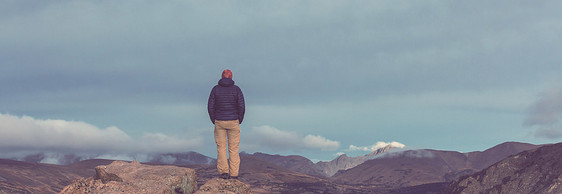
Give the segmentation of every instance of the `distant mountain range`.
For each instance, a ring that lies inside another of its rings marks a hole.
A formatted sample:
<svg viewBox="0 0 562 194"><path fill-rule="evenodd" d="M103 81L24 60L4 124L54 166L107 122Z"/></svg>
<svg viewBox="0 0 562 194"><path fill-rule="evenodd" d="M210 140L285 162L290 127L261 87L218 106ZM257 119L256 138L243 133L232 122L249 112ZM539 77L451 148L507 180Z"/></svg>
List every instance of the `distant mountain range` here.
<svg viewBox="0 0 562 194"><path fill-rule="evenodd" d="M246 154L242 154L242 155L262 160L293 171L301 173L318 177L322 177L325 176L321 168L308 159L304 157L296 155L284 156L277 155L273 155L262 153Z"/></svg>
<svg viewBox="0 0 562 194"><path fill-rule="evenodd" d="M364 156L350 157L344 154L339 156L331 161L325 162L321 161L316 164L304 157L295 155L285 156L275 155L271 155L263 153L255 153L251 155L255 157L294 171L314 176L325 177L331 177L339 171L349 169L361 164L368 160L373 159L378 156L382 154L387 152L395 147L388 145L388 146L378 149Z"/></svg>
<svg viewBox="0 0 562 194"><path fill-rule="evenodd" d="M481 152L462 153L454 151L443 151L426 149L420 150L410 150L386 155L373 160L369 160L353 168L339 172L330 179L336 182L346 184L369 185L374 185L395 188L418 185L436 182L447 182L455 179L461 176L471 174L499 161L508 156L527 150L536 148L540 146L530 144L511 142L507 142Z"/></svg>
<svg viewBox="0 0 562 194"><path fill-rule="evenodd" d="M382 154L386 153L392 149L397 148L391 145L389 145L382 148L380 148L366 155L362 156L353 157L349 157L345 154L339 156L333 160L328 162L318 162L316 166L321 169L325 176L330 177L334 175L341 170L347 170L353 168L357 166Z"/></svg>
<svg viewBox="0 0 562 194"><path fill-rule="evenodd" d="M398 152L390 152L391 147L382 148L364 156L354 157L340 156L331 161L314 163L305 157L295 155L289 156L272 155L263 153L241 154L240 180L251 185L255 193L301 193L305 192L350 193L416 193L437 192L446 188L456 191L461 190L447 184L452 181L462 188L468 185L462 178L468 175L477 176L482 173L493 173L499 170L490 170L480 171L491 166L501 170L501 159L518 160L517 156L510 156L528 150L539 150L540 145L512 142L503 143L481 152L460 153L452 151L425 150L410 150ZM110 164L111 160L86 160L67 165L57 165L1 159L0 164L0 193L34 193L41 192L55 193L75 179L94 175L94 166ZM199 184L217 176L215 163L215 159L193 152L174 154L160 154L152 157L148 164L157 165L174 165L192 168L196 170ZM541 158L540 154L550 154L552 158L559 157L553 148L545 151L535 152L533 156L519 157L528 159ZM547 168L558 168L554 170L532 170L539 173L558 172L562 167L559 163L551 162ZM32 161L40 161L41 155L27 158ZM547 157L534 162L550 161ZM501 181L509 181L504 176ZM479 182L482 178L473 178ZM550 180L560 180L555 178Z"/></svg>

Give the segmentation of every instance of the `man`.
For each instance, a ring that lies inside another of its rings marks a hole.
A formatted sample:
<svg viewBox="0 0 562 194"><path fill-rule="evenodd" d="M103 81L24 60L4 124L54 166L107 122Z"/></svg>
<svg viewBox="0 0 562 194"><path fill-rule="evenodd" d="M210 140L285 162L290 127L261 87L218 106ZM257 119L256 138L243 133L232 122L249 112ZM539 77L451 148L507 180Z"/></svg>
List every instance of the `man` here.
<svg viewBox="0 0 562 194"><path fill-rule="evenodd" d="M210 94L208 101L208 112L211 120L215 126L214 133L217 149L217 168L221 178L226 179L230 178L234 179L238 179L240 161L239 154L240 126L244 118L245 108L244 96L240 88L234 84L232 72L227 69L222 72L222 79L218 80L218 85L214 86ZM228 150L229 158L227 163L227 144L228 146Z"/></svg>

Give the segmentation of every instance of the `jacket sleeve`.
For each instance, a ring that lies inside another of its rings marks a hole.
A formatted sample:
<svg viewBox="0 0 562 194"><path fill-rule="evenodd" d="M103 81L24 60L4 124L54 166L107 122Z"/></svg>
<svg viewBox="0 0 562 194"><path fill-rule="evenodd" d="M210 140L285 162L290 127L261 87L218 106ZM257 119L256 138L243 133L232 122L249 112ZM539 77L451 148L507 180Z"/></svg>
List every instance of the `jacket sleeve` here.
<svg viewBox="0 0 562 194"><path fill-rule="evenodd" d="M243 94L240 88L238 88L238 96L237 107L239 119L239 124L241 124L244 118L245 110L245 102Z"/></svg>
<svg viewBox="0 0 562 194"><path fill-rule="evenodd" d="M212 123L214 124L215 122L215 88L213 88L209 96L208 103L208 112Z"/></svg>

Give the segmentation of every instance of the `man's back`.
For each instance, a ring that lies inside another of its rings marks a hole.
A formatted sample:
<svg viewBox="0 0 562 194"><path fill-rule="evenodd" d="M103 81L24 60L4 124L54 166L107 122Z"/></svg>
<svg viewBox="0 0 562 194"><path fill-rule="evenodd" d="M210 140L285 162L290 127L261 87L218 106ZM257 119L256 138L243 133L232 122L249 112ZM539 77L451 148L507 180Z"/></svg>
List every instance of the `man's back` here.
<svg viewBox="0 0 562 194"><path fill-rule="evenodd" d="M215 87L214 86L209 97L208 105L208 109L211 121L220 120L224 121L227 120L239 120L240 123L242 123L245 111L245 106L243 94L241 90L238 86L234 85L235 83L232 79L228 78L222 78Z"/></svg>

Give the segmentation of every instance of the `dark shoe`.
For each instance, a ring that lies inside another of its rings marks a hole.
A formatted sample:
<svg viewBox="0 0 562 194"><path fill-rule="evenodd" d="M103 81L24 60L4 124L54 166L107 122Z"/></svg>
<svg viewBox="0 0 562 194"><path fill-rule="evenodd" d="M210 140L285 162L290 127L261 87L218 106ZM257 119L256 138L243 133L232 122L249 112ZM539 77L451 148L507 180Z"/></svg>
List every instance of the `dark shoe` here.
<svg viewBox="0 0 562 194"><path fill-rule="evenodd" d="M233 179L234 179L238 180L238 176L231 176L228 178Z"/></svg>
<svg viewBox="0 0 562 194"><path fill-rule="evenodd" d="M230 177L228 173L224 173L219 176L223 179L228 179Z"/></svg>

